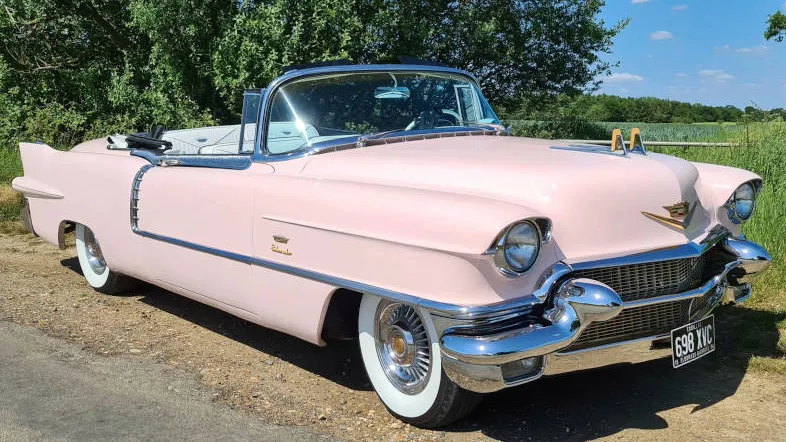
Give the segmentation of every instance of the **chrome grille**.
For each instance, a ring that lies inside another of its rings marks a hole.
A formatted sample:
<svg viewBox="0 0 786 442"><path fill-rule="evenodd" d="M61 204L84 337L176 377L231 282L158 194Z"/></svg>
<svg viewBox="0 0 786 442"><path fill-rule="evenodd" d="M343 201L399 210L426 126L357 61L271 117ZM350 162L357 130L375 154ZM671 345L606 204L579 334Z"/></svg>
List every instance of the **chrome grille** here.
<svg viewBox="0 0 786 442"><path fill-rule="evenodd" d="M697 287L701 284L701 280L705 264L705 255L697 257L644 263L624 266L599 268L595 269L579 270L573 273L574 277L587 278L599 281L609 286L616 291L624 302L678 293Z"/></svg>
<svg viewBox="0 0 786 442"><path fill-rule="evenodd" d="M578 339L565 351L576 350L611 343L668 333L673 329L685 324L688 320L691 300L685 300L625 309L616 317L608 321L591 323L581 334Z"/></svg>

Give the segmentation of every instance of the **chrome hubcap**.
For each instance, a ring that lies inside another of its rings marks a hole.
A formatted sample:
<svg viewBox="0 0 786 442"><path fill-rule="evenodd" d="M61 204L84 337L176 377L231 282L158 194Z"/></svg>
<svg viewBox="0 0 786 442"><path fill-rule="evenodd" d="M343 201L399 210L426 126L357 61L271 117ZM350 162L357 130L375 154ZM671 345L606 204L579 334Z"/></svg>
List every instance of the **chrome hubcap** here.
<svg viewBox="0 0 786 442"><path fill-rule="evenodd" d="M377 310L376 321L376 347L378 357L384 372L393 385L401 391L408 394L416 394L424 389L429 377L431 369L431 351L427 334L423 322L414 307L405 304L382 301Z"/></svg>
<svg viewBox="0 0 786 442"><path fill-rule="evenodd" d="M102 274L106 269L106 265L99 245L92 231L85 227L85 236L84 240L85 246L85 251L87 256L87 260L90 267L96 274Z"/></svg>

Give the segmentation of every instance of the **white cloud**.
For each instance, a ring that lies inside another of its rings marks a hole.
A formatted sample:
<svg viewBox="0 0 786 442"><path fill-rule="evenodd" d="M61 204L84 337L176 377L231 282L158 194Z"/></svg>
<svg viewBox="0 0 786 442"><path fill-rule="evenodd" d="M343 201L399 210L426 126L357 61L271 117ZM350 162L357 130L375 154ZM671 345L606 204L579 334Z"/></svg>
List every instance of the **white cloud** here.
<svg viewBox="0 0 786 442"><path fill-rule="evenodd" d="M647 3L651 0L631 0L631 3L636 4L640 4Z"/></svg>
<svg viewBox="0 0 786 442"><path fill-rule="evenodd" d="M736 49L737 53L757 55L764 55L768 53L770 48L765 45L761 45L756 47L744 47Z"/></svg>
<svg viewBox="0 0 786 442"><path fill-rule="evenodd" d="M668 31L663 31L662 30L651 33L649 37L652 40L666 40L671 39L674 37L672 33Z"/></svg>
<svg viewBox="0 0 786 442"><path fill-rule="evenodd" d="M698 71L698 76L708 79L713 80L719 83L724 83L731 80L733 80L737 77L727 73L723 70L717 69L704 69Z"/></svg>
<svg viewBox="0 0 786 442"><path fill-rule="evenodd" d="M686 4L681 4L672 7L672 10L677 11L684 11L688 9L688 5Z"/></svg>
<svg viewBox="0 0 786 442"><path fill-rule="evenodd" d="M683 72L679 72L675 74L676 77L683 78L688 77L688 74L687 74Z"/></svg>
<svg viewBox="0 0 786 442"><path fill-rule="evenodd" d="M726 51L730 49L732 47L728 44L726 44L722 46L717 46L713 47L713 50L716 51Z"/></svg>
<svg viewBox="0 0 786 442"><path fill-rule="evenodd" d="M645 79L641 76L629 73L613 73L610 75L603 78L604 81L608 83L616 83L639 82Z"/></svg>
<svg viewBox="0 0 786 442"><path fill-rule="evenodd" d="M704 77L714 77L723 73L723 70L709 69L704 69L698 71L699 76Z"/></svg>

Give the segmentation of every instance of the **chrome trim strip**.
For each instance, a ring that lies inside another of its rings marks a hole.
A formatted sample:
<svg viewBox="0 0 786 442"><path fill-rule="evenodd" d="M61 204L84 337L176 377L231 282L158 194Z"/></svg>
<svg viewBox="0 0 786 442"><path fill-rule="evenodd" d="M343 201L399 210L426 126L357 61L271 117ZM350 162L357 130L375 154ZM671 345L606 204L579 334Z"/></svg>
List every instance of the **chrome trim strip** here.
<svg viewBox="0 0 786 442"><path fill-rule="evenodd" d="M700 287L677 294L667 295L630 301L624 303L623 308L626 309L646 306L650 305L677 301L700 297L704 295L714 288L721 286L727 275L736 268L744 263L740 260L736 260L726 264L723 271L719 274L713 277Z"/></svg>
<svg viewBox="0 0 786 442"><path fill-rule="evenodd" d="M138 213L139 206L138 205L140 194L141 183L143 177L146 172L156 166L149 164L141 167L137 172L132 182L131 196L130 201L130 222L132 231L136 232L138 228L138 222L139 218Z"/></svg>
<svg viewBox="0 0 786 442"><path fill-rule="evenodd" d="M259 266L335 286L397 300L421 307L438 316L460 319L476 319L503 314L520 313L529 313L534 305L541 303L541 299L546 299L553 285L563 276L570 272L570 267L560 261L547 270L541 277L533 294L492 304L473 306L463 306L433 301L367 284L296 267L276 262L223 250L145 231L139 228L139 201L141 193L141 185L144 173L156 166L149 164L141 167L133 180L130 198L130 225L133 232L141 236L247 264Z"/></svg>
<svg viewBox="0 0 786 442"><path fill-rule="evenodd" d="M763 179L754 179L745 182L736 187L734 191L730 196L722 207L727 209L727 216L732 223L737 224L742 224L749 220L755 211L757 199L763 186ZM746 184L750 184L754 190L753 208L750 216L746 219L739 217L736 212L736 201L735 196L738 188Z"/></svg>
<svg viewBox="0 0 786 442"><path fill-rule="evenodd" d="M617 153L610 150L606 146L601 147L597 145L569 145L567 146L552 146L549 148L556 150L560 150L578 152L589 153L613 156L620 158L626 158L630 159L630 155L627 155L627 150L621 151L621 153Z"/></svg>
<svg viewBox="0 0 786 442"><path fill-rule="evenodd" d="M250 154L224 155L202 155L198 154L182 155L158 155L146 149L132 149L130 154L146 160L155 166L172 166L195 167L215 168L237 170L243 170L249 168L253 161Z"/></svg>
<svg viewBox="0 0 786 442"><path fill-rule="evenodd" d="M724 227L719 225L711 229L707 236L698 244L691 242L681 245L662 249L624 256L592 261L588 261L570 264L574 270L582 270L607 267L615 267L645 263L690 258L697 257L703 254L710 248L730 235L729 231Z"/></svg>
<svg viewBox="0 0 786 442"><path fill-rule="evenodd" d="M130 224L132 232L143 237L167 243L243 263L262 267L320 282L337 287L345 288L363 293L368 293L387 298L399 300L428 310L433 313L446 316L461 318L473 318L494 313L501 309L508 311L514 309L528 309L538 301L531 296L525 296L512 301L504 301L497 304L482 306L461 306L436 302L395 291L314 271L299 268L289 265L250 256L227 251L145 231L139 228L138 204L140 197L142 180L145 173L155 166L151 165L144 165L137 173L132 183L130 199ZM549 278L544 281L544 285L553 279Z"/></svg>
<svg viewBox="0 0 786 442"><path fill-rule="evenodd" d="M278 88L291 81L304 77L340 73L400 71L433 72L440 72L465 76L475 83L479 87L477 79L471 73L458 69L441 66L402 64L381 64L377 65L349 65L327 66L303 69L296 69L288 71L281 76L273 80L266 88L262 99L255 140L255 148L252 161L259 162L272 162L283 161L300 158L313 154L322 149L304 149L282 154L267 154L265 146L265 129L268 123L269 109L273 97Z"/></svg>
<svg viewBox="0 0 786 442"><path fill-rule="evenodd" d="M583 370L598 368L611 365L629 363L640 363L669 356L672 348L664 342L670 342L670 335L657 335L638 339L614 343L564 353L558 352L547 355L544 362L544 376L553 375ZM664 345L658 348L652 344L657 341L663 341Z"/></svg>

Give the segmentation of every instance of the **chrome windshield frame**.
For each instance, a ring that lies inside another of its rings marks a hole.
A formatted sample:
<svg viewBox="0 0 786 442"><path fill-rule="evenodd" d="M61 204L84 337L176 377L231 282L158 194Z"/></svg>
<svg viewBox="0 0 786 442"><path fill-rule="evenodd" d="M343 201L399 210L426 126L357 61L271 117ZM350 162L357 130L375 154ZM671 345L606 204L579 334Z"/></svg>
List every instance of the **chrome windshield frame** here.
<svg viewBox="0 0 786 442"><path fill-rule="evenodd" d="M254 152L252 156L252 161L266 163L291 160L311 155L336 145L332 143L292 151L287 153L273 154L268 153L266 147L266 132L273 98L278 89L290 82L295 80L313 76L347 73L386 72L390 71L437 72L463 76L470 80L480 90L477 78L469 72L459 69L441 66L410 64L370 64L368 65L350 65L328 66L292 70L275 79L265 88L260 107L260 113L257 126ZM345 140L339 144L346 144Z"/></svg>

